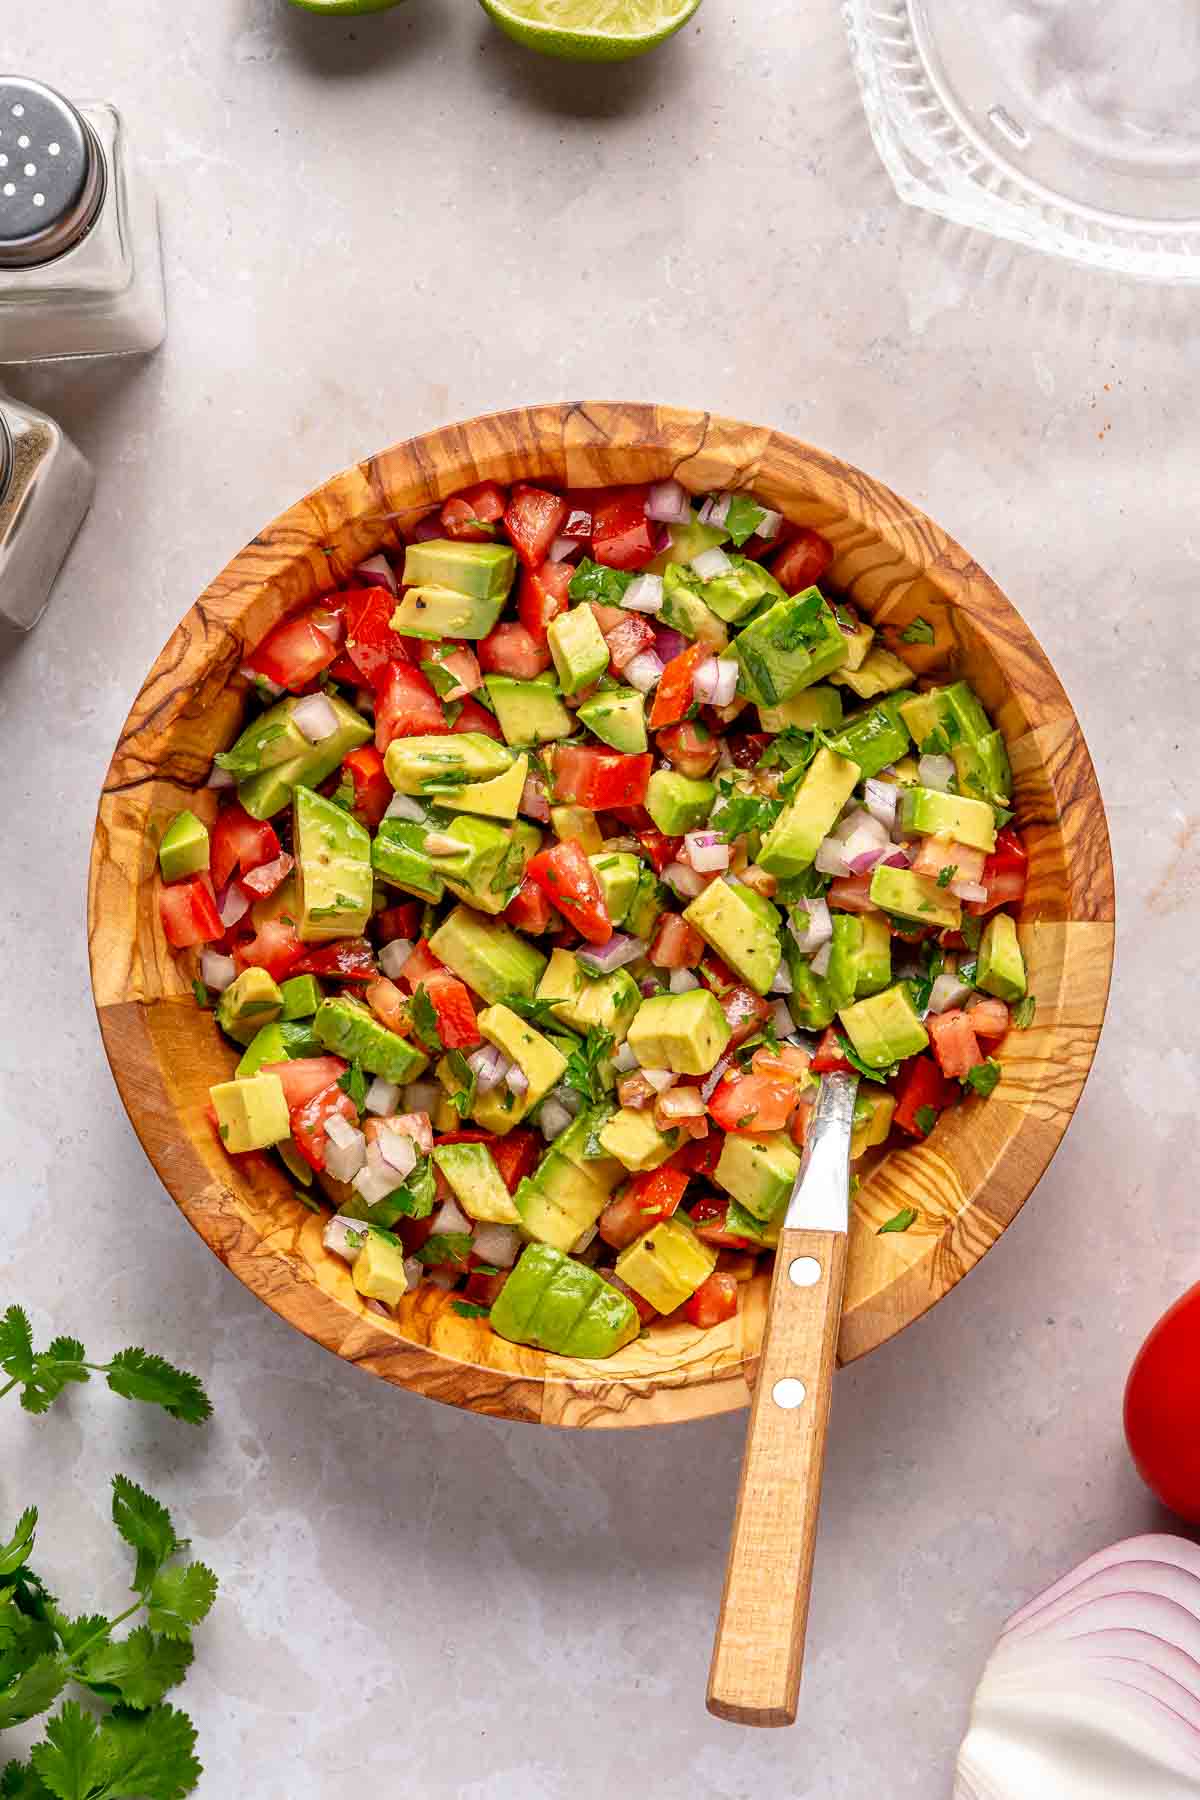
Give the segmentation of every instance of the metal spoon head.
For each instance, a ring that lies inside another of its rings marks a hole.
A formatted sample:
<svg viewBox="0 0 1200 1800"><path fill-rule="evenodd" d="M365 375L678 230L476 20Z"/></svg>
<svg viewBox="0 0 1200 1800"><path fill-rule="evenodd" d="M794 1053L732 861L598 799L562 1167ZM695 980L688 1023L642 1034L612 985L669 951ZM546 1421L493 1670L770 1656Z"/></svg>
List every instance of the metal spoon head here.
<svg viewBox="0 0 1200 1800"><path fill-rule="evenodd" d="M801 1166L786 1214L785 1228L847 1232L849 1216L849 1156L859 1076L837 1072L823 1075L805 1145Z"/></svg>

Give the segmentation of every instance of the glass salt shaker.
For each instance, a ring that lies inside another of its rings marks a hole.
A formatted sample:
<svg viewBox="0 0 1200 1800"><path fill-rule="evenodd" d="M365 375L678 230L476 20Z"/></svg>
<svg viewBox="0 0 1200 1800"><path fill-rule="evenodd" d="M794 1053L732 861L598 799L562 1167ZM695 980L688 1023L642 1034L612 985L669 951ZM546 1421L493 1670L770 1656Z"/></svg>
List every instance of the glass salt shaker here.
<svg viewBox="0 0 1200 1800"><path fill-rule="evenodd" d="M108 103L73 104L48 86L24 77L0 74L0 364L150 351L162 341L166 327L156 201L132 163L124 121Z"/></svg>
<svg viewBox="0 0 1200 1800"><path fill-rule="evenodd" d="M53 583L88 510L93 492L93 471L75 445L51 418L11 397L0 395L0 622L23 631L32 628L44 610Z"/></svg>

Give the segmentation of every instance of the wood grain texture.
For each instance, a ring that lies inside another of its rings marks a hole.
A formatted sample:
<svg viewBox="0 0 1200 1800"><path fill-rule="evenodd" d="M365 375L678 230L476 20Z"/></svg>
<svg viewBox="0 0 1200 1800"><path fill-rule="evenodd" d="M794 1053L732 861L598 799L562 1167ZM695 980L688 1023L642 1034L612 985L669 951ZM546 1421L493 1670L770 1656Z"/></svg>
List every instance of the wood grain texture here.
<svg viewBox="0 0 1200 1800"><path fill-rule="evenodd" d="M281 1171L264 1158L226 1159L203 1117L208 1084L233 1064L211 1018L191 1003L191 968L164 945L155 902L155 844L166 822L184 803L211 819L216 797L203 787L212 753L231 742L246 704L243 655L284 613L338 585L367 554L390 545L433 504L469 482L526 475L578 487L675 475L689 488L752 487L795 520L823 531L836 548L832 577L874 621L884 641L920 672L972 681L1008 737L1031 870L1019 927L1039 1008L1034 1030L1004 1040L997 1093L944 1115L928 1142L887 1158L865 1180L855 1203L838 1359L844 1363L882 1343L932 1305L982 1257L1032 1191L1065 1132L1095 1052L1111 974L1114 908L1111 860L1102 804L1088 753L1065 693L1021 617L974 561L928 518L874 479L820 450L774 431L700 413L636 404L577 403L525 408L448 427L399 444L334 477L261 531L201 594L151 669L119 739L100 800L89 879L88 922L93 987L104 1040L121 1096L150 1159L183 1214L240 1279L299 1330L386 1380L482 1413L595 1429L671 1422L746 1406L756 1377L768 1276L749 1284L736 1319L705 1334L683 1324L656 1330L604 1363L585 1363L513 1347L424 1291L387 1319L366 1308ZM934 626L935 645L902 645L898 634L918 613ZM911 1232L876 1236L878 1224L905 1204L918 1208Z"/></svg>
<svg viewBox="0 0 1200 1800"><path fill-rule="evenodd" d="M791 1725L796 1716L813 1566L826 1439L847 1264L847 1238L843 1232L788 1229L781 1233L772 1281L768 1318L748 1430L735 1518L709 1677L707 1705L711 1713L731 1722L762 1727ZM796 1258L814 1258L822 1270L819 1281L807 1287L793 1285L788 1269ZM777 1384L801 1382L804 1392L798 1405L786 1405Z"/></svg>

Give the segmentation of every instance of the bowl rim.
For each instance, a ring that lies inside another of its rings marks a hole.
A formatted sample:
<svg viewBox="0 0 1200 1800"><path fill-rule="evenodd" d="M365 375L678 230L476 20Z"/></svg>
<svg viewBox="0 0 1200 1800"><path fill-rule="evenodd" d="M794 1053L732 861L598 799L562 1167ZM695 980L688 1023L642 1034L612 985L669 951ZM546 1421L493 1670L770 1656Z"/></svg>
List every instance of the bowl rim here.
<svg viewBox="0 0 1200 1800"><path fill-rule="evenodd" d="M891 645L921 609L935 624L935 645L907 648L915 675L972 651L995 663L993 717L1001 713L1019 790L1026 783L1032 876L1019 927L1049 971L1054 1010L1000 1056L1005 1075L993 1098L954 1109L920 1147L893 1151L857 1196L850 1257L878 1261L877 1224L898 1197L921 1193L931 1229L883 1239L898 1270L887 1284L849 1296L838 1346L842 1364L868 1352L923 1314L981 1260L1032 1192L1064 1136L1093 1060L1111 981L1115 913L1111 854L1100 791L1076 715L1041 646L1011 603L965 551L926 515L867 473L787 434L698 411L630 403L566 402L493 413L414 436L340 471L278 516L229 561L181 620L143 682L115 749L100 797L88 879L89 966L102 1041L127 1114L160 1179L194 1228L252 1292L316 1342L394 1383L460 1407L530 1422L605 1427L677 1422L747 1405L753 1386L768 1276L749 1283L736 1321L703 1334L681 1324L657 1330L608 1362L581 1362L509 1345L475 1321L448 1320L449 1308L418 1294L402 1327L367 1310L341 1264L320 1249L321 1226L268 1164L233 1174L223 1151L186 1132L167 1044L198 1011L158 928L151 823L202 793L213 745L235 722L241 703L232 682L246 650L284 613L341 583L367 554L397 546L397 530L472 481L536 476L575 488L676 476L692 490L750 486L831 537L839 587L848 579Z"/></svg>

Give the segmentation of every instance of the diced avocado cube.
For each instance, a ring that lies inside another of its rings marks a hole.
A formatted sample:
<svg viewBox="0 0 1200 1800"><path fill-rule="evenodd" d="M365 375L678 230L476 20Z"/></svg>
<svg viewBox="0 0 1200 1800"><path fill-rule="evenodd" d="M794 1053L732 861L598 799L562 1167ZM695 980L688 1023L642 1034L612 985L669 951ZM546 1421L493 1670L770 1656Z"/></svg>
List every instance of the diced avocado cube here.
<svg viewBox="0 0 1200 1800"><path fill-rule="evenodd" d="M705 644L717 655L729 644L727 627L706 604L704 584L690 569L672 561L663 570L663 605L658 616L661 623L679 631L690 639Z"/></svg>
<svg viewBox="0 0 1200 1800"><path fill-rule="evenodd" d="M844 633L847 649L847 658L842 670L843 674L858 670L862 665L871 651L876 635L873 627L859 619L852 630ZM835 606L835 617L841 622L849 617L841 607Z"/></svg>
<svg viewBox="0 0 1200 1800"><path fill-rule="evenodd" d="M294 789L300 785L315 789L337 769L348 752L368 742L374 736L371 724L337 695L327 696L339 723L331 736L310 744L292 718L300 697L290 696L258 717L237 741L230 752L215 760L238 780L238 801L251 816L262 821L274 815L291 801ZM261 746L256 762L254 744ZM274 729L276 737L267 736Z"/></svg>
<svg viewBox="0 0 1200 1800"><path fill-rule="evenodd" d="M599 692L580 705L577 716L581 723L604 743L621 752L629 754L643 754L647 748L644 696L633 688L618 688Z"/></svg>
<svg viewBox="0 0 1200 1800"><path fill-rule="evenodd" d="M908 983L899 982L879 993L839 1009L839 1018L847 1036L861 1059L871 1068L882 1069L924 1050L928 1045L928 1036L916 1010Z"/></svg>
<svg viewBox="0 0 1200 1800"><path fill-rule="evenodd" d="M778 931L767 924L759 911L751 903L751 890L730 885L724 878L717 878L684 910L683 917L742 980L761 996L767 993L778 969L781 953Z"/></svg>
<svg viewBox="0 0 1200 1800"><path fill-rule="evenodd" d="M672 770L658 769L651 774L647 785L645 806L658 830L668 836L680 836L704 824L712 809L716 796L716 787L711 781L688 777Z"/></svg>
<svg viewBox="0 0 1200 1800"><path fill-rule="evenodd" d="M256 1074L248 1079L217 1083L210 1088L210 1099L216 1114L219 1136L226 1149L234 1155L268 1147L288 1137L291 1129L288 1108L282 1084L277 1074Z"/></svg>
<svg viewBox="0 0 1200 1800"><path fill-rule="evenodd" d="M186 810L175 815L163 835L159 845L158 856L163 881L169 883L204 872L209 868L210 852L208 828L193 812Z"/></svg>
<svg viewBox="0 0 1200 1800"><path fill-rule="evenodd" d="M951 753L954 763L958 788L963 794L983 800L994 805L1006 805L1012 791L1012 772L1002 734L995 730L974 743L960 742L955 744Z"/></svg>
<svg viewBox="0 0 1200 1800"><path fill-rule="evenodd" d="M906 832L952 839L969 847L989 852L994 849L996 836L995 815L991 806L985 802L924 787L905 788L901 797L899 812L901 829Z"/></svg>
<svg viewBox="0 0 1200 1800"><path fill-rule="evenodd" d="M516 572L516 558L511 546L495 543L477 543L444 539L434 539L407 545L402 582L405 587L430 585L452 589L461 594L487 600L506 597L512 586Z"/></svg>
<svg viewBox="0 0 1200 1800"><path fill-rule="evenodd" d="M638 885L626 914L625 927L630 934L640 939L648 940L652 935L659 917L667 907L668 896L666 890L650 867L643 865L640 871Z"/></svg>
<svg viewBox="0 0 1200 1800"><path fill-rule="evenodd" d="M397 792L432 799L435 790L445 790L464 783L489 780L508 771L515 759L511 750L483 733L468 732L414 736L396 739L385 752L385 771Z"/></svg>
<svg viewBox="0 0 1200 1800"><path fill-rule="evenodd" d="M294 793L293 829L299 910L297 933L303 941L323 941L346 936L361 935L372 912L373 888L370 835L348 812L306 786L298 786Z"/></svg>
<svg viewBox="0 0 1200 1800"><path fill-rule="evenodd" d="M414 1080L428 1067L429 1059L416 1045L386 1027L359 1001L344 995L323 1000L315 1016L313 1029L320 1043L328 1052L361 1064L363 1069L388 1081L403 1085Z"/></svg>
<svg viewBox="0 0 1200 1800"><path fill-rule="evenodd" d="M658 1168L678 1147L680 1133L676 1128L664 1133L657 1128L651 1112L622 1107L600 1130L598 1139L603 1151L619 1160L631 1173Z"/></svg>
<svg viewBox="0 0 1200 1800"><path fill-rule="evenodd" d="M594 813L588 808L572 804L551 806L551 825L557 839L561 842L577 842L586 855L599 855L603 847L604 840Z"/></svg>
<svg viewBox="0 0 1200 1800"><path fill-rule="evenodd" d="M827 974L828 985L837 1007L881 990L891 982L891 935L887 920L879 914L860 915L837 912L833 916L833 939Z"/></svg>
<svg viewBox="0 0 1200 1800"><path fill-rule="evenodd" d="M220 996L216 1011L217 1022L225 1033L241 1045L248 1045L263 1025L270 1023L278 1017L282 1008L282 996L277 985L265 970L257 967L250 967L243 971Z"/></svg>
<svg viewBox="0 0 1200 1800"><path fill-rule="evenodd" d="M814 974L808 961L801 954L789 931L783 935L784 951L793 985L786 1003L796 1026L801 1030L823 1031L831 1022L843 997L847 1003L854 995L847 994L841 998L835 994L827 980Z"/></svg>
<svg viewBox="0 0 1200 1800"><path fill-rule="evenodd" d="M846 641L829 606L816 587L778 602L744 628L733 641L732 652L742 666L738 689L758 704L776 705L842 667L847 658Z"/></svg>
<svg viewBox="0 0 1200 1800"><path fill-rule="evenodd" d="M623 925L638 887L642 865L639 858L629 852L612 852L588 857L599 884L604 901L614 928Z"/></svg>
<svg viewBox="0 0 1200 1800"><path fill-rule="evenodd" d="M451 853L431 852L434 868L458 896L471 904L483 904L484 910L502 910L509 891L515 884L507 872L513 841L510 829L493 820L478 816L460 815L449 819L432 837L443 837L463 847ZM489 897L500 902L492 908L487 905Z"/></svg>
<svg viewBox="0 0 1200 1800"><path fill-rule="evenodd" d="M401 634L429 641L439 641L446 637L478 640L488 636L497 624L504 605L504 598L483 598L466 595L456 590L434 585L422 585L405 589L391 616L391 628Z"/></svg>
<svg viewBox="0 0 1200 1800"><path fill-rule="evenodd" d="M519 1224L520 1216L490 1150L484 1143L435 1144L433 1158L467 1215L475 1221L503 1224Z"/></svg>
<svg viewBox="0 0 1200 1800"><path fill-rule="evenodd" d="M812 865L822 841L832 829L844 805L861 778L858 764L824 747L818 751L795 792L762 842L757 858L759 866L778 877L798 875Z"/></svg>
<svg viewBox="0 0 1200 1800"><path fill-rule="evenodd" d="M595 1272L546 1244L532 1244L526 1248L491 1309L490 1322L495 1332L512 1342L527 1344L555 1354L600 1358L610 1355L639 1335L640 1323L633 1304Z"/></svg>
<svg viewBox="0 0 1200 1800"><path fill-rule="evenodd" d="M573 695L592 685L607 671L610 658L609 649L589 604L580 604L556 616L547 627L547 641L563 693Z"/></svg>
<svg viewBox="0 0 1200 1800"><path fill-rule="evenodd" d="M630 1024L642 1001L637 984L625 968L607 976L589 977L572 952L555 949L537 987L537 999L555 1002L551 1009L560 1021L584 1034L594 1026L610 1031L617 1046L625 1042Z"/></svg>
<svg viewBox="0 0 1200 1800"><path fill-rule="evenodd" d="M568 1129L555 1140L552 1153L567 1159L609 1194L627 1178L627 1171L621 1163L601 1150L598 1134L611 1116L614 1109L606 1105L598 1105L581 1112Z"/></svg>
<svg viewBox="0 0 1200 1800"><path fill-rule="evenodd" d="M861 699L869 699L910 687L914 672L903 660L886 649L874 647L858 669L841 668L830 676L831 680L850 689Z"/></svg>
<svg viewBox="0 0 1200 1800"><path fill-rule="evenodd" d="M575 719L562 703L554 676L547 672L532 679L521 679L499 675L487 675L485 684L506 742L516 747L529 747L569 736L575 730Z"/></svg>
<svg viewBox="0 0 1200 1800"><path fill-rule="evenodd" d="M464 906L455 907L428 941L432 951L449 969L488 1003L500 1002L511 994L532 1000L539 978L548 963L545 954L506 925L483 919Z"/></svg>
<svg viewBox="0 0 1200 1800"><path fill-rule="evenodd" d="M616 1274L660 1313L669 1313L684 1302L714 1270L717 1258L716 1250L698 1238L689 1224L677 1215L662 1221L620 1253L616 1262Z"/></svg>
<svg viewBox="0 0 1200 1800"><path fill-rule="evenodd" d="M931 754L953 754L954 746L961 742L978 743L991 733L992 727L985 711L970 686L964 682L957 682L945 687L906 697L902 707L903 716L919 751Z"/></svg>
<svg viewBox="0 0 1200 1800"><path fill-rule="evenodd" d="M263 1026L254 1036L237 1066L236 1075L238 1079L245 1079L257 1073L262 1066L299 1058L320 1056L322 1047L313 1030L311 1020L301 1022L287 1022L279 1021Z"/></svg>
<svg viewBox="0 0 1200 1800"><path fill-rule="evenodd" d="M395 818L384 818L370 847L373 871L391 885L436 904L444 895L444 879L424 849L424 841L434 826Z"/></svg>
<svg viewBox="0 0 1200 1800"><path fill-rule="evenodd" d="M740 621L765 605L788 600L784 588L763 565L731 552L732 571L704 582L701 590L704 601L717 617L729 623Z"/></svg>
<svg viewBox="0 0 1200 1800"><path fill-rule="evenodd" d="M801 1159L785 1131L753 1136L728 1132L714 1172L714 1181L758 1219L769 1222L789 1201L799 1173Z"/></svg>
<svg viewBox="0 0 1200 1800"><path fill-rule="evenodd" d="M818 729L832 731L841 726L843 719L843 704L841 694L832 686L821 684L800 691L774 707L760 706L759 710L762 729L771 734L779 733L789 726L806 731Z"/></svg>
<svg viewBox="0 0 1200 1800"><path fill-rule="evenodd" d="M856 762L862 779L873 779L884 768L897 762L907 753L911 739L900 709L904 695L894 695L846 720L841 732L833 738L830 747L842 756Z"/></svg>
<svg viewBox="0 0 1200 1800"><path fill-rule="evenodd" d="M366 1298L372 1298L389 1307L394 1307L408 1290L404 1250L401 1242L390 1234L368 1226L364 1234L365 1240L352 1265L352 1278L355 1289Z"/></svg>
<svg viewBox="0 0 1200 1800"><path fill-rule="evenodd" d="M856 1102L850 1149L850 1160L856 1160L868 1150L885 1142L890 1131L896 1103L895 1097L885 1091L877 1091L867 1094L860 1089Z"/></svg>
<svg viewBox="0 0 1200 1800"><path fill-rule="evenodd" d="M607 1204L611 1191L587 1169L560 1152L557 1146L546 1155L533 1176L522 1179L513 1199L523 1228L529 1236L568 1252L588 1228L595 1223Z"/></svg>
<svg viewBox="0 0 1200 1800"><path fill-rule="evenodd" d="M288 1021L310 1018L316 1011L323 997L319 980L310 974L288 978L280 986L282 1001L281 1020Z"/></svg>
<svg viewBox="0 0 1200 1800"><path fill-rule="evenodd" d="M946 888L940 888L934 878L918 874L911 870L877 864L872 874L869 892L873 904L898 917L942 929L959 929L962 917L961 901Z"/></svg>
<svg viewBox="0 0 1200 1800"><path fill-rule="evenodd" d="M430 791L429 798L437 809L481 815L508 821L516 820L528 772L528 756L519 756L509 769L491 779L453 788L444 792Z"/></svg>
<svg viewBox="0 0 1200 1800"><path fill-rule="evenodd" d="M496 1003L479 1015L478 1026L484 1039L502 1051L526 1076L527 1090L518 1096L505 1080L485 1095L476 1093L470 1114L485 1129L504 1136L532 1111L561 1078L567 1060L544 1036L506 1007ZM437 1075L449 1092L457 1092L461 1084L447 1059L438 1065Z"/></svg>
<svg viewBox="0 0 1200 1800"><path fill-rule="evenodd" d="M1014 920L1006 912L993 913L984 926L978 950L975 980L977 987L1006 1002L1014 1002L1022 998L1026 991L1026 970Z"/></svg>
<svg viewBox="0 0 1200 1800"><path fill-rule="evenodd" d="M749 1241L765 1249L774 1249L778 1243L784 1216L781 1212L768 1222L760 1220L739 1202L731 1197L728 1205L725 1228L730 1234Z"/></svg>
<svg viewBox="0 0 1200 1800"><path fill-rule="evenodd" d="M642 1068L670 1070L682 1074L707 1074L712 1070L728 1045L732 1030L715 995L705 987L681 993L658 995L644 1000L629 1030L628 1040Z"/></svg>

